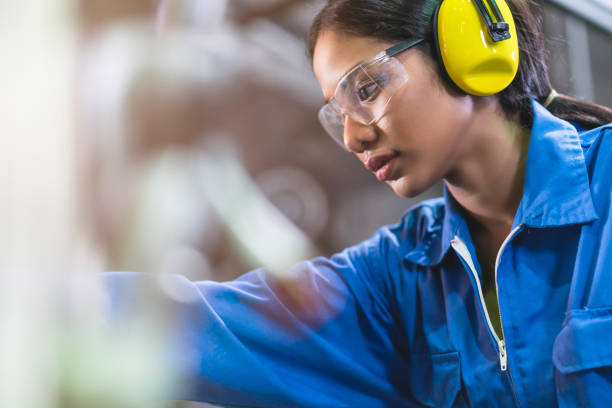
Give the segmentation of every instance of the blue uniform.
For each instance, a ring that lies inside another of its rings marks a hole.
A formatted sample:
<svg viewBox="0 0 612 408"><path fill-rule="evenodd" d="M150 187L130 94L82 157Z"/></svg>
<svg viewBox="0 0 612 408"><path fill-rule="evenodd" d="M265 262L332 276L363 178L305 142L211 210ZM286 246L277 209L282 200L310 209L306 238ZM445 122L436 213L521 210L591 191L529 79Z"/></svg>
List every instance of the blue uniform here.
<svg viewBox="0 0 612 408"><path fill-rule="evenodd" d="M260 269L229 283L192 282L176 274L171 285L193 301L176 305L174 317L173 352L187 390L175 397L243 407L403 407L424 406L447 407L543 407L612 406L612 125L585 132L554 116L534 101L534 121L527 159L524 192L510 234L499 251L496 268L498 298L504 337L502 341L494 332L487 314L480 282L481 271L466 222L452 196L426 201L406 213L397 225L380 228L370 239L329 258L317 258L297 265L288 280L279 281ZM117 273L106 276L115 313L147 275Z"/></svg>

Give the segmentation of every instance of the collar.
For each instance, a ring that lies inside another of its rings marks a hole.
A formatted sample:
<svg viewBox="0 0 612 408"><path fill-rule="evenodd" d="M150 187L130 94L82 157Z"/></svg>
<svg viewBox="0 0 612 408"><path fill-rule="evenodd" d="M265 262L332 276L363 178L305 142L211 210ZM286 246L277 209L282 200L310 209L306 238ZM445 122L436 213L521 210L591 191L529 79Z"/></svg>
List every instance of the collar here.
<svg viewBox="0 0 612 408"><path fill-rule="evenodd" d="M592 200L589 184L589 179L579 135L576 129L572 124L554 116L536 101L532 100L534 119L526 162L523 196L513 222L513 228L519 225L540 228L588 223L598 219ZM421 244L406 254L405 259L423 266L432 266L440 263L449 249L453 238L457 235L467 243L471 243L468 226L461 214L462 208L444 186L444 215L441 227L442 232L435 235L439 242L432 242L431 237L424 237Z"/></svg>
<svg viewBox="0 0 612 408"><path fill-rule="evenodd" d="M521 224L533 227L553 227L591 222L598 219L593 203L590 189L588 173L578 131L572 124L554 116L540 104L533 100L534 122L527 160L525 184L522 199L515 217L514 226Z"/></svg>

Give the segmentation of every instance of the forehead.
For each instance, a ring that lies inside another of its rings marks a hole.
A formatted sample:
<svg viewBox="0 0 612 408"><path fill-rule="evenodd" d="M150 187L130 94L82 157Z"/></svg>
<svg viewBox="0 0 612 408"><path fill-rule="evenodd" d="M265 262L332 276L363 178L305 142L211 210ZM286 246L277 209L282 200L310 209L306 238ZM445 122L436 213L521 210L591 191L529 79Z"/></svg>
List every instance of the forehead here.
<svg viewBox="0 0 612 408"><path fill-rule="evenodd" d="M389 47L392 44L367 37L362 37L352 36L328 30L321 33L316 44L313 57L313 70L326 100L333 96L337 84L344 74L357 64L373 57L381 51Z"/></svg>

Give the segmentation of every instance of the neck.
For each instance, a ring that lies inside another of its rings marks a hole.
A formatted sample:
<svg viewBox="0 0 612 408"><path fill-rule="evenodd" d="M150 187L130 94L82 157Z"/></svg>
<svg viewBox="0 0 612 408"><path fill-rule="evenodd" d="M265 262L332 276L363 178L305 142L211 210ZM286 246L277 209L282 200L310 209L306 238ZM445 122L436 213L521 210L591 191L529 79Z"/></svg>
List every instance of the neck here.
<svg viewBox="0 0 612 408"><path fill-rule="evenodd" d="M530 132L518 125L518 121L510 121L503 114L496 103L489 103L476 112L466 134L465 148L457 163L445 178L446 187L460 205L466 210L468 222L483 232L497 234L507 234L512 225L514 218L522 197L525 173L525 164L529 142Z"/></svg>

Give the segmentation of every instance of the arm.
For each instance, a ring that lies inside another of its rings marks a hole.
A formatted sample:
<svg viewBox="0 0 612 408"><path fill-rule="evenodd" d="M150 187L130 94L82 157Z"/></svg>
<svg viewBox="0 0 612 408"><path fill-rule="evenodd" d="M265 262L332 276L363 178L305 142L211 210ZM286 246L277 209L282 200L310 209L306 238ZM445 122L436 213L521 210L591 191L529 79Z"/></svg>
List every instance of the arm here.
<svg viewBox="0 0 612 408"><path fill-rule="evenodd" d="M388 303L387 279L389 272L380 270L385 261L374 265L380 254L380 240L346 250L330 259L319 258L299 264L293 270L290 278L279 281L262 270L253 271L232 282L192 282L178 275L171 276L164 284L173 286L171 291L190 301L174 304L172 319L172 356L178 364L181 381L189 385L184 394L172 398L202 401L232 406L271 407L306 406L319 407L365 406L374 407L407 405L394 382L391 367L398 364L391 333L393 322ZM113 273L106 276L115 314L123 303L148 275Z"/></svg>

